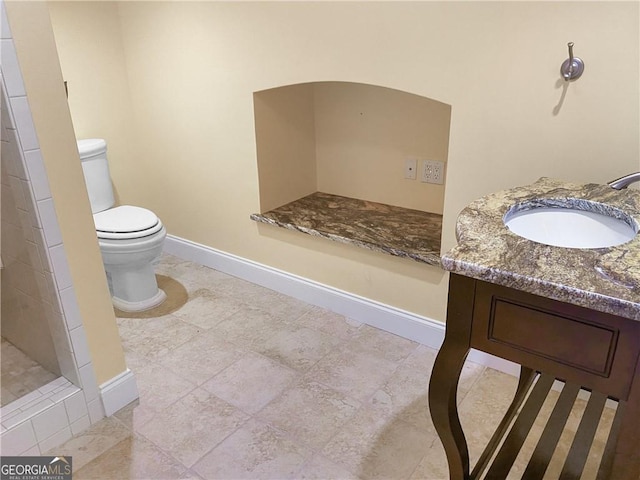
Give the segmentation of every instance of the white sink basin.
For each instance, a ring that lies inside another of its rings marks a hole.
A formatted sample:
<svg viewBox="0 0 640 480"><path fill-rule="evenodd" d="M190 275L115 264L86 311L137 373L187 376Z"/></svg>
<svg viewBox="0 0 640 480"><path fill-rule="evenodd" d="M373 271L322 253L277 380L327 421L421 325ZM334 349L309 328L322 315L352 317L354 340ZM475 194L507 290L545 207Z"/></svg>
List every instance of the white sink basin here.
<svg viewBox="0 0 640 480"><path fill-rule="evenodd" d="M638 234L638 229L633 219L619 210L615 209L615 216L600 213L602 206L594 207L594 211L553 205L552 207L542 206L524 207L520 205L512 208L504 217L504 224L512 232L527 239L543 244L568 248L582 248L586 249L610 247L626 243L634 238ZM589 206L588 202L581 201L582 206Z"/></svg>

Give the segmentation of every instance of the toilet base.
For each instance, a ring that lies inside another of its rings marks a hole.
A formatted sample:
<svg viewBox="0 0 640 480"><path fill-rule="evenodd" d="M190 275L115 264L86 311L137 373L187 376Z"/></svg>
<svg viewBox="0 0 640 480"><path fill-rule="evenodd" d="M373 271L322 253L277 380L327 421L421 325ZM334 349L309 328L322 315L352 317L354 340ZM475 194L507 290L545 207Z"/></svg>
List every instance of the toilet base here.
<svg viewBox="0 0 640 480"><path fill-rule="evenodd" d="M125 312L138 312L148 310L160 305L167 298L166 293L162 289L158 289L156 295L142 301L134 302L124 300L114 296L112 298L113 305L118 309Z"/></svg>

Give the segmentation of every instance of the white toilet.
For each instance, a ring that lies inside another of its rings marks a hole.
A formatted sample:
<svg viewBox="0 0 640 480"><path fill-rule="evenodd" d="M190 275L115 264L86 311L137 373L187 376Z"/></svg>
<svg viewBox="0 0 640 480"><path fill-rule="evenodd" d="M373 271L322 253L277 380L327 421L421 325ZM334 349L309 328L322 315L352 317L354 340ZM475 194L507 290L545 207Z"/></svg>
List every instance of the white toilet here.
<svg viewBox="0 0 640 480"><path fill-rule="evenodd" d="M152 263L160 256L166 235L166 231L160 220L152 211L138 207L126 205L114 207L115 202L106 155L107 147L104 139L85 139L77 142L100 248L114 306L121 310L131 312L147 310L159 305L165 300L167 294L158 288Z"/></svg>

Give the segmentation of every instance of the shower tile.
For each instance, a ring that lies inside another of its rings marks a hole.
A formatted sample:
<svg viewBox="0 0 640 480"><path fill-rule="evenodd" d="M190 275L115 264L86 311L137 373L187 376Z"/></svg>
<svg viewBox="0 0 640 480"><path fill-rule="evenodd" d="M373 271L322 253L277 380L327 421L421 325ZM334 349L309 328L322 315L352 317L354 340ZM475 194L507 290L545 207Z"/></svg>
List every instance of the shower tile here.
<svg viewBox="0 0 640 480"><path fill-rule="evenodd" d="M20 412L14 411L11 415L6 418L3 418L2 422L7 428L11 428L16 425L25 421L51 407L53 403L50 399L46 398L35 402L27 407L23 407Z"/></svg>
<svg viewBox="0 0 640 480"><path fill-rule="evenodd" d="M24 84L19 65L14 43L12 39L2 39L1 42L0 56L2 59L2 69L8 96L11 97L25 96L26 94Z"/></svg>
<svg viewBox="0 0 640 480"><path fill-rule="evenodd" d="M74 286L60 291L60 296L66 322L67 328L71 330L82 325L82 318L80 313Z"/></svg>
<svg viewBox="0 0 640 480"><path fill-rule="evenodd" d="M26 212L28 211L27 197L25 197L24 192L22 185L22 181L19 177L15 176L10 176L9 178L10 190L13 195L13 198L15 202L15 207L19 210Z"/></svg>
<svg viewBox="0 0 640 480"><path fill-rule="evenodd" d="M21 424L11 429L6 431L1 435L2 452L3 456L20 455L37 445L37 442L31 421L26 421Z"/></svg>
<svg viewBox="0 0 640 480"><path fill-rule="evenodd" d="M102 419L106 417L101 398L97 398L87 403L87 405L90 420L92 424L96 423Z"/></svg>
<svg viewBox="0 0 640 480"><path fill-rule="evenodd" d="M87 364L91 361L91 356L89 351L88 344L83 326L78 327L69 332L74 355L76 359L76 364L80 367Z"/></svg>
<svg viewBox="0 0 640 480"><path fill-rule="evenodd" d="M7 17L5 8L4 1L0 1L0 38L5 39L12 38L10 29Z"/></svg>
<svg viewBox="0 0 640 480"><path fill-rule="evenodd" d="M12 402L12 403L2 407L0 410L3 419L11 413L22 408L24 406L41 397L41 393L36 390L29 393ZM6 389L6 383L5 386Z"/></svg>
<svg viewBox="0 0 640 480"><path fill-rule="evenodd" d="M77 420L70 425L71 430L73 435L76 436L83 432L91 426L91 423L88 414L87 414Z"/></svg>
<svg viewBox="0 0 640 480"><path fill-rule="evenodd" d="M72 434L71 427L67 426L54 434L50 437L38 443L40 452L45 452L50 450L64 443L72 438Z"/></svg>
<svg viewBox="0 0 640 480"><path fill-rule="evenodd" d="M73 354L70 350L57 348L56 346L58 355L58 361L60 368L61 374L71 382L75 385L81 385L80 377L73 355Z"/></svg>
<svg viewBox="0 0 640 480"><path fill-rule="evenodd" d="M41 151L38 149L27 152L24 154L29 178L31 182L34 195L36 200L43 200L51 197L49 182L42 157Z"/></svg>
<svg viewBox="0 0 640 480"><path fill-rule="evenodd" d="M80 391L78 387L72 386L62 387L60 391L55 392L50 398L53 402L60 402L66 399L72 395Z"/></svg>
<svg viewBox="0 0 640 480"><path fill-rule="evenodd" d="M67 288L73 285L73 283L70 272L64 247L61 243L60 245L49 248L49 253L55 276L56 283L59 290Z"/></svg>
<svg viewBox="0 0 640 480"><path fill-rule="evenodd" d="M38 389L41 394L47 394L58 389L59 387L64 386L69 384L68 380L62 376L61 376Z"/></svg>
<svg viewBox="0 0 640 480"><path fill-rule="evenodd" d="M68 429L69 423L64 405L65 404L60 403L52 405L44 411L37 415L36 415L31 419L38 442L45 440L66 427Z"/></svg>
<svg viewBox="0 0 640 480"><path fill-rule="evenodd" d="M27 98L25 95L20 97L11 97L10 101L21 145L23 151L33 150L39 148L39 144Z"/></svg>
<svg viewBox="0 0 640 480"><path fill-rule="evenodd" d="M19 166L20 162L20 154L18 136L16 129L8 129L9 122L13 118L8 110L3 112L2 117L2 151L1 156L3 160L3 176L8 177L14 177L21 178ZM8 180L5 177L3 183L6 184Z"/></svg>
<svg viewBox="0 0 640 480"><path fill-rule="evenodd" d="M62 237L53 201L53 199L49 198L48 199L42 200L37 203L40 218L46 241L47 246L51 247L62 243Z"/></svg>
<svg viewBox="0 0 640 480"><path fill-rule="evenodd" d="M79 368L79 374L82 388L85 396L85 400L89 403L98 397L99 390L96 381L95 376L92 365L86 365Z"/></svg>

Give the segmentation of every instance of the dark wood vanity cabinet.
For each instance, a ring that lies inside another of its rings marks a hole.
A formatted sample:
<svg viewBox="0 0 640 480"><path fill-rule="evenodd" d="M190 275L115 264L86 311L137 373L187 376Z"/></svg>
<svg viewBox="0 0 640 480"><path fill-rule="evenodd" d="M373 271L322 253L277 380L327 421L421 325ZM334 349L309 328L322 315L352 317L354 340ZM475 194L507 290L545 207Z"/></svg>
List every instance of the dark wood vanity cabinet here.
<svg viewBox="0 0 640 480"><path fill-rule="evenodd" d="M617 403L617 408L597 474L597 479L640 480L640 322L451 273L450 280L445 341L437 357L430 382L429 397L431 416L447 455L451 479L506 478L553 384L562 385L558 398L521 478L536 479L543 477L580 389L589 392L587 405L562 468L561 479L580 479L607 398ZM471 347L520 364L521 372L514 398L501 423L474 467L470 470L468 449L457 411L456 394L458 380L466 357Z"/></svg>

